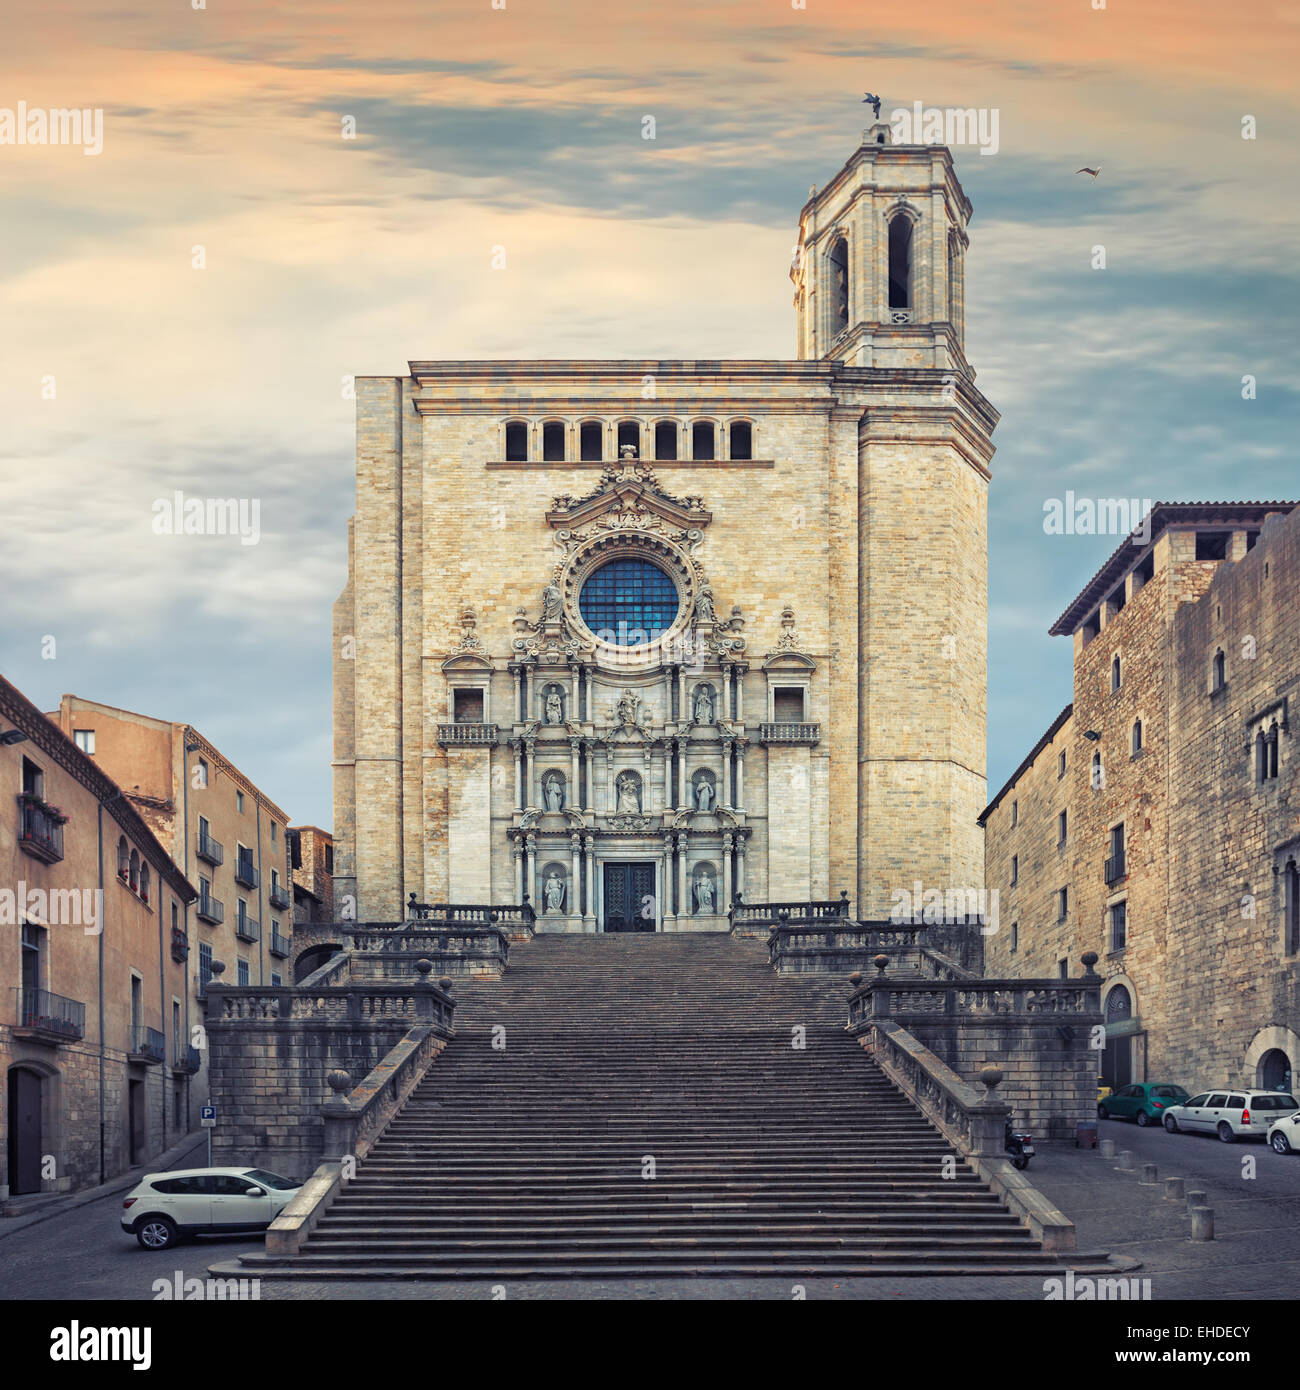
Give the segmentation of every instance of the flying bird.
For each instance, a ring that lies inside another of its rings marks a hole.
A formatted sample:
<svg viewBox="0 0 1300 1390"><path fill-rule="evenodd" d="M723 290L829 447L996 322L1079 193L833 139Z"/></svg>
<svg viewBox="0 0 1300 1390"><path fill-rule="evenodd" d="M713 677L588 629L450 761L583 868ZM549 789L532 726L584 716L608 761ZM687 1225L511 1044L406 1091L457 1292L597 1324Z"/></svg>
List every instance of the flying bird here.
<svg viewBox="0 0 1300 1390"><path fill-rule="evenodd" d="M1095 168L1085 167L1076 171L1076 173L1090 174L1095 182L1095 180L1099 173L1101 167L1100 165Z"/></svg>
<svg viewBox="0 0 1300 1390"><path fill-rule="evenodd" d="M882 98L876 95L869 93L864 94L863 102L872 104L874 117L879 119Z"/></svg>

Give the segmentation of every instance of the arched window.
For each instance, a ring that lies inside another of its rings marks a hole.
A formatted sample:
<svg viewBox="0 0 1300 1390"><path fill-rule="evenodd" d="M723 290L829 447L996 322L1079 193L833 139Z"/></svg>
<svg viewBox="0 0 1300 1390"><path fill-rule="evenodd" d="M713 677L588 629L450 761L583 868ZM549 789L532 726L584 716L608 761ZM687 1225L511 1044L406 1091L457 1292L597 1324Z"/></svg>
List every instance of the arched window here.
<svg viewBox="0 0 1300 1390"><path fill-rule="evenodd" d="M1285 948L1288 954L1300 954L1300 870L1294 858L1287 861L1283 876L1283 908Z"/></svg>
<svg viewBox="0 0 1300 1390"><path fill-rule="evenodd" d="M1264 733L1261 729L1257 734L1255 742L1256 766L1256 781L1261 784L1267 779L1268 767L1268 754L1267 741Z"/></svg>
<svg viewBox="0 0 1300 1390"><path fill-rule="evenodd" d="M1212 688L1216 690L1220 689L1225 685L1226 675L1225 656L1221 648L1216 654L1213 661L1213 681Z"/></svg>
<svg viewBox="0 0 1300 1390"><path fill-rule="evenodd" d="M1262 1089L1289 1093L1292 1089L1292 1071L1291 1062L1287 1054L1279 1049L1269 1049L1258 1062L1257 1077L1258 1084Z"/></svg>
<svg viewBox="0 0 1300 1390"><path fill-rule="evenodd" d="M640 457L641 429L638 421L621 421L617 428L618 455L622 457L625 449L630 448L634 450L634 457Z"/></svg>
<svg viewBox="0 0 1300 1390"><path fill-rule="evenodd" d="M849 320L850 304L849 281L849 257L847 240L840 236L833 244L829 257L831 279L832 331L837 334L847 327Z"/></svg>
<svg viewBox="0 0 1300 1390"><path fill-rule="evenodd" d="M563 461L565 457L565 425L557 420L543 423L543 461Z"/></svg>
<svg viewBox="0 0 1300 1390"><path fill-rule="evenodd" d="M1121 658L1117 653L1111 662L1111 689L1112 693L1117 691L1121 688L1122 677Z"/></svg>
<svg viewBox="0 0 1300 1390"><path fill-rule="evenodd" d="M1093 752L1091 768L1091 786L1094 791L1104 788L1105 783L1101 752Z"/></svg>
<svg viewBox="0 0 1300 1390"><path fill-rule="evenodd" d="M729 452L732 459L748 460L753 458L753 450L752 427L748 421L734 421L730 424L729 441Z"/></svg>
<svg viewBox="0 0 1300 1390"><path fill-rule="evenodd" d="M1143 734L1142 721L1139 719L1134 722L1132 730L1132 753L1135 755L1142 751L1143 745Z"/></svg>
<svg viewBox="0 0 1300 1390"><path fill-rule="evenodd" d="M118 876L124 881L129 881L129 863L130 851L126 840L123 835L118 841L117 864Z"/></svg>
<svg viewBox="0 0 1300 1390"><path fill-rule="evenodd" d="M1124 985L1115 985L1107 996L1105 1007L1105 1015L1107 1023L1113 1023L1132 1018L1132 1002L1130 993Z"/></svg>
<svg viewBox="0 0 1300 1390"><path fill-rule="evenodd" d="M1267 775L1270 780L1278 777L1279 732L1277 724L1273 723L1270 728L1267 743L1268 764Z"/></svg>
<svg viewBox="0 0 1300 1390"><path fill-rule="evenodd" d="M132 849L129 859L129 865L128 882L133 891L138 891L139 885L139 868L140 862L138 852Z"/></svg>
<svg viewBox="0 0 1300 1390"><path fill-rule="evenodd" d="M580 424L580 460L585 461L600 461L603 457L603 425L597 421L587 421Z"/></svg>
<svg viewBox="0 0 1300 1390"><path fill-rule="evenodd" d="M675 421L658 421L654 429L654 447L656 460L676 460L678 456L678 445L679 427Z"/></svg>
<svg viewBox="0 0 1300 1390"><path fill-rule="evenodd" d="M912 308L911 289L911 257L912 227L910 219L901 213L890 220L888 240L889 272L889 308Z"/></svg>
<svg viewBox="0 0 1300 1390"><path fill-rule="evenodd" d="M703 460L712 460L716 457L715 448L715 427L712 421L696 421L692 427L692 458Z"/></svg>
<svg viewBox="0 0 1300 1390"><path fill-rule="evenodd" d="M150 871L147 863L141 862L140 868L139 895L144 902L148 903L149 899L150 883Z"/></svg>
<svg viewBox="0 0 1300 1390"><path fill-rule="evenodd" d="M525 461L528 456L527 442L528 430L526 423L516 421L507 423L505 431L505 457L507 461Z"/></svg>

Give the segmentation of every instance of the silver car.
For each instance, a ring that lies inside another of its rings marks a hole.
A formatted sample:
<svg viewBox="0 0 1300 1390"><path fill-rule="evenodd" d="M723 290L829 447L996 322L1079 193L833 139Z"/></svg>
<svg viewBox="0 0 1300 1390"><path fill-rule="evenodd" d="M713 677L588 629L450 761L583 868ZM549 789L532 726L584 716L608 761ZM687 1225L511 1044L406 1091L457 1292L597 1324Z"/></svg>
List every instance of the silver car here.
<svg viewBox="0 0 1300 1390"><path fill-rule="evenodd" d="M1253 1137L1264 1140L1271 1125L1284 1115L1300 1111L1300 1105L1291 1094L1280 1092L1223 1088L1218 1091L1199 1093L1180 1105L1171 1107L1165 1112L1163 1123L1168 1133L1187 1132L1215 1133L1226 1144L1240 1137Z"/></svg>

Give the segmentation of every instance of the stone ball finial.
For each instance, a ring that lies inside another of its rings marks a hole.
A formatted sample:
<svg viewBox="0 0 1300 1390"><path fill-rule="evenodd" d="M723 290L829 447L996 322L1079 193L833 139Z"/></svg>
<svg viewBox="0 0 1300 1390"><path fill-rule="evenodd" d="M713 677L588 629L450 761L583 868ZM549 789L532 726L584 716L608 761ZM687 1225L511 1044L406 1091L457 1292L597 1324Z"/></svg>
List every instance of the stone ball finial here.
<svg viewBox="0 0 1300 1390"><path fill-rule="evenodd" d="M873 964L882 977L889 962L888 956L882 953L877 955L873 959Z"/></svg>
<svg viewBox="0 0 1300 1390"><path fill-rule="evenodd" d="M334 1069L327 1073L326 1080L336 1097L341 1097L343 1092L350 1088L350 1078L349 1073L341 1069Z"/></svg>
<svg viewBox="0 0 1300 1390"><path fill-rule="evenodd" d="M444 993L451 993L453 986L453 981L450 976L445 975L440 978L439 985Z"/></svg>
<svg viewBox="0 0 1300 1390"><path fill-rule="evenodd" d="M1097 963L1099 958L1097 953L1092 951L1087 951L1081 957L1081 961L1085 968L1086 972L1090 975L1094 973L1094 968Z"/></svg>
<svg viewBox="0 0 1300 1390"><path fill-rule="evenodd" d="M789 921L790 917L790 910L782 908L778 912L778 919L784 923Z"/></svg>
<svg viewBox="0 0 1300 1390"><path fill-rule="evenodd" d="M222 961L218 959L213 959L209 967L211 975L218 978L226 971L226 964Z"/></svg>
<svg viewBox="0 0 1300 1390"><path fill-rule="evenodd" d="M855 970L848 977L851 986L856 990L860 987L862 980L862 976L860 972Z"/></svg>
<svg viewBox="0 0 1300 1390"><path fill-rule="evenodd" d="M423 982L433 969L433 962L427 958L423 957L416 961L415 966L416 971L420 976Z"/></svg>
<svg viewBox="0 0 1300 1390"><path fill-rule="evenodd" d="M981 1081L991 1094L993 1090L1004 1078L1004 1073L999 1067L992 1063L987 1063L981 1069L979 1075Z"/></svg>

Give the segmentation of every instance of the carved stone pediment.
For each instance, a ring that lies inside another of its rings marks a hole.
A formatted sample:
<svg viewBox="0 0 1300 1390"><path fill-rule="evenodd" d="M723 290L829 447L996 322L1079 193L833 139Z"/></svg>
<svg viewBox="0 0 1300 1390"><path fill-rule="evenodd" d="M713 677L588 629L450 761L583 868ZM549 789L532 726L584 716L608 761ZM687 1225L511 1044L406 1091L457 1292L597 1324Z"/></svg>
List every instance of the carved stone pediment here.
<svg viewBox="0 0 1300 1390"><path fill-rule="evenodd" d="M648 832L659 828L660 824L657 817L646 815L613 815L606 818L605 826L607 830L617 832Z"/></svg>
<svg viewBox="0 0 1300 1390"><path fill-rule="evenodd" d="M650 525L654 522L687 531L707 526L712 518L700 497L677 498L663 489L653 471L647 464L636 460L623 460L619 464L606 467L597 488L585 497L576 499L566 495L554 498L554 508L545 515L551 527L574 530L590 525L602 525L612 529L634 529Z"/></svg>

